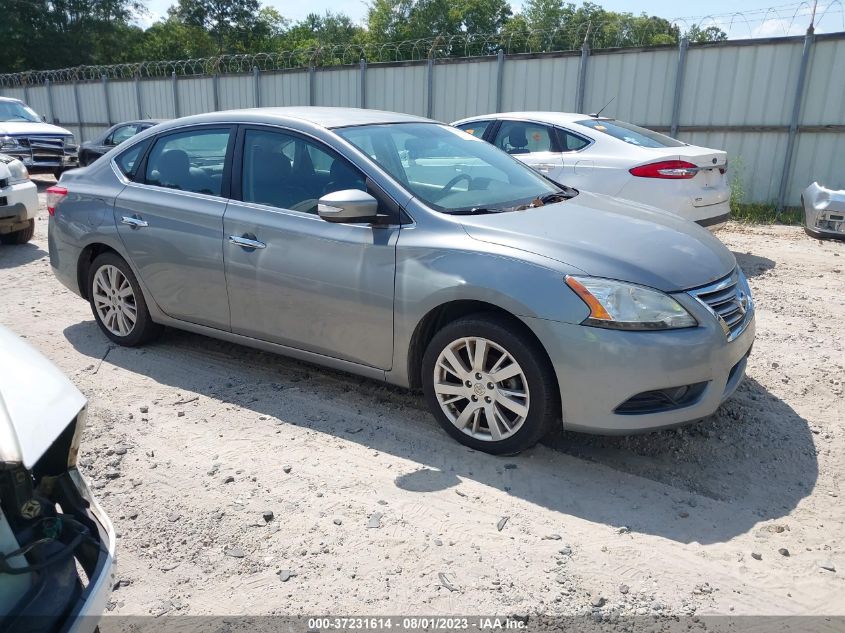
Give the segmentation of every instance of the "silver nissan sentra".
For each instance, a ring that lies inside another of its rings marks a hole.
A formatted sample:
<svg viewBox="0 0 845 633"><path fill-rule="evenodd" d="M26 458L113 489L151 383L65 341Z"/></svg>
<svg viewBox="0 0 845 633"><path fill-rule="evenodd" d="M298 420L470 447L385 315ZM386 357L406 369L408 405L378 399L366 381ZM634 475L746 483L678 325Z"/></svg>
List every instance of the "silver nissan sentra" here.
<svg viewBox="0 0 845 633"><path fill-rule="evenodd" d="M283 354L411 388L421 388L434 416L449 434L470 447L493 453L514 453L531 446L556 424L578 431L618 434L668 427L711 415L741 382L754 336L754 308L747 282L731 253L703 227L647 206L557 185L488 143L458 130L420 117L368 110L303 107L218 112L173 120L134 137L91 166L67 173L48 192L50 261L58 280L90 302L96 322L110 340L130 347L150 341L167 325Z"/></svg>

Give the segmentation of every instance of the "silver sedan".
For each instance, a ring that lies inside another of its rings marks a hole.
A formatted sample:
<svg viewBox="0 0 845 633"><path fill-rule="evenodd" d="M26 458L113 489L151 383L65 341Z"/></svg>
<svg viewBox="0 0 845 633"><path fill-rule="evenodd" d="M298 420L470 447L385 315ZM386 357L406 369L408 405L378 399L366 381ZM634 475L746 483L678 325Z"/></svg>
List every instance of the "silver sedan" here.
<svg viewBox="0 0 845 633"><path fill-rule="evenodd" d="M625 433L672 426L709 415L738 387L754 337L754 310L748 285L732 254L705 229L670 214L632 202L560 187L495 147L448 126L404 114L339 108L269 108L205 114L176 120L137 135L89 167L70 172L48 191L50 260L57 278L90 303L96 321L108 339L130 346L148 342L166 325L276 352L422 391L435 417L447 432L468 446L493 453L513 453L531 446L555 425L596 433Z"/></svg>

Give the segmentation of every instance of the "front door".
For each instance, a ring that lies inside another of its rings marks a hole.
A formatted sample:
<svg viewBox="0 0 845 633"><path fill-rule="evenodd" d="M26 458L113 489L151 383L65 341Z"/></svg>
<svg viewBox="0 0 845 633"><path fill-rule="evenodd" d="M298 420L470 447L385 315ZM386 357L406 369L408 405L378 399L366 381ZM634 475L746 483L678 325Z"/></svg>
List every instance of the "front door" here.
<svg viewBox="0 0 845 633"><path fill-rule="evenodd" d="M400 227L394 225L378 227L362 224L339 224L326 222L317 215L317 200L326 193L346 189L366 189L365 178L351 163L318 141L283 131L257 128L243 129L239 135L233 197L224 214L224 259L231 314L232 332L382 369L390 369L393 349L393 301L396 241Z"/></svg>
<svg viewBox="0 0 845 633"><path fill-rule="evenodd" d="M229 310L223 262L223 216L228 200L224 188L225 164L234 144L230 127L205 127L158 136L134 180L121 193L115 202L114 215L119 234L131 261L162 311L173 318L221 329L229 329Z"/></svg>

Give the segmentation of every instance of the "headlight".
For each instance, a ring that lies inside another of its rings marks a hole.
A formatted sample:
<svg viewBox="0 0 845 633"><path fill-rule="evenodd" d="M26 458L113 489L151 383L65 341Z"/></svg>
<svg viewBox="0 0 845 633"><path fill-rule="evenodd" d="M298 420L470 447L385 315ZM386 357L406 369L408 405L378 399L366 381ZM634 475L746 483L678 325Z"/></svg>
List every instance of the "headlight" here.
<svg viewBox="0 0 845 633"><path fill-rule="evenodd" d="M590 307L590 314L582 324L605 328L631 330L660 330L693 327L697 325L697 321L675 299L660 291L646 287L603 278L566 276L566 284Z"/></svg>
<svg viewBox="0 0 845 633"><path fill-rule="evenodd" d="M10 136L0 136L0 150L8 150L21 148L19 142L17 138Z"/></svg>
<svg viewBox="0 0 845 633"><path fill-rule="evenodd" d="M16 184L30 180L28 171L22 162L18 160L13 160L7 164L10 174L9 184Z"/></svg>

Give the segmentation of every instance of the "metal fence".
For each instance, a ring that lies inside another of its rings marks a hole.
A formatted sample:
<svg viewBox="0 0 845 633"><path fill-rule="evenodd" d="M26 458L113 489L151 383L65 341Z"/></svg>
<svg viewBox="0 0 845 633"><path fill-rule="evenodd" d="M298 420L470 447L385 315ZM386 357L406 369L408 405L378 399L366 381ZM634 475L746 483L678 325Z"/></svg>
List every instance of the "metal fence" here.
<svg viewBox="0 0 845 633"><path fill-rule="evenodd" d="M104 71L98 79L80 72L59 83L44 75L38 84L25 80L0 84L0 94L20 98L50 120L71 130L81 140L89 140L113 123L134 118L170 118L223 109L263 106L300 105L358 106L417 114L448 122L466 116L501 111L536 110L594 112L615 98L605 114L669 133L691 143L729 151L732 177L737 180L745 201L797 205L801 190L814 180L831 187L845 187L845 33L747 40L662 47L569 51L560 53L499 54L460 58L432 58L416 61L366 63L267 70L268 64L253 63L249 72L224 72L249 68L242 59L236 67L219 63L212 74L188 74L171 69L170 76L131 76Z"/></svg>

